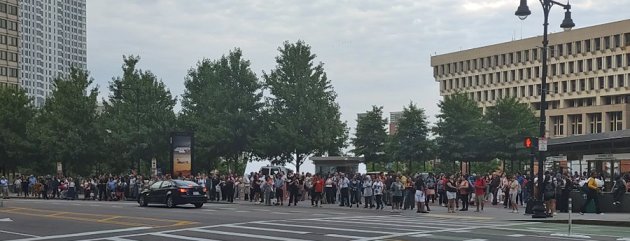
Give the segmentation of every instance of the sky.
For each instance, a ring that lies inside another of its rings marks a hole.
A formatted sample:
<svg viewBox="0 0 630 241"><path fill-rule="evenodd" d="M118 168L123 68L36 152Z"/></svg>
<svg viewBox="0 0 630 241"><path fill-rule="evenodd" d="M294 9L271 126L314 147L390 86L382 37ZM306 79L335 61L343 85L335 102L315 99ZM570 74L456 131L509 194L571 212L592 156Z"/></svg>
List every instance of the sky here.
<svg viewBox="0 0 630 241"><path fill-rule="evenodd" d="M430 62L431 56L541 35L543 18L541 4L536 0L528 0L532 15L523 22L514 15L520 0L324 0L302 1L278 0L103 0L99 1L87 1L87 24L88 68L100 90L101 99L109 95L107 87L112 78L121 75L122 55L137 55L141 57L139 67L154 73L165 83L174 95L179 96L184 92L184 80L188 70L204 58L217 59L236 47L241 48L245 58L250 60L252 70L260 77L274 68L279 46L285 41L303 40L312 47L312 52L317 55L316 61L324 63L324 68L338 96L343 121L347 121L352 136L356 122L356 114L370 110L372 105L383 106L386 113L397 111L412 102L424 109L430 122L434 123L439 110L437 105L440 100L438 84L433 77ZM627 19L630 0L572 0L572 18L578 28ZM559 26L564 16L562 7L554 6L550 15L550 32L562 31Z"/></svg>

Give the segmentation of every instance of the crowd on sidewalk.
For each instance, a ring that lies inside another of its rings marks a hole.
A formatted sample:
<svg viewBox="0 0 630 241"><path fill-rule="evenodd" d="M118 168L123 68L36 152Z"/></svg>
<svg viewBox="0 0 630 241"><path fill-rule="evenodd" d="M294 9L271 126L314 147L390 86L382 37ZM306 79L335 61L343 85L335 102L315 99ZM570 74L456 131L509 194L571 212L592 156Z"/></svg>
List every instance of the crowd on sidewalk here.
<svg viewBox="0 0 630 241"><path fill-rule="evenodd" d="M327 205L381 210L390 205L393 213L403 210L415 210L421 214L431 211L429 202L447 208L449 213L469 211L469 205L474 205L475 212L483 211L485 204L502 205L515 213L520 213L519 207L523 207L529 198L532 188L539 192L536 180L522 174L508 175L504 173L477 175L419 173L407 175L399 173L357 174L333 173L326 175L313 174L277 173L271 175L258 172L253 172L243 176L232 174L221 175L217 171L208 175L199 173L195 176L180 177L178 178L195 182L207 189L208 200L232 202L237 199L268 205L289 206L308 200L313 207L321 207ZM78 199L80 193L83 199L109 201L116 200L135 199L142 190L158 180L171 179L168 175L145 178L139 175L113 175L110 174L85 178L77 178L58 176L20 176L11 181L4 177L0 178L0 186L4 198L8 197L8 192L12 191L19 196L27 196L46 199ZM604 189L602 178L595 173L590 175L575 173L571 175L546 172L544 178L543 195L548 216L553 216L557 211L566 212L568 208L568 199L570 191L581 190L588 201L593 200L597 209L600 205L598 196ZM630 188L629 175L616 177L611 190L615 198L612 205L623 205L623 195Z"/></svg>

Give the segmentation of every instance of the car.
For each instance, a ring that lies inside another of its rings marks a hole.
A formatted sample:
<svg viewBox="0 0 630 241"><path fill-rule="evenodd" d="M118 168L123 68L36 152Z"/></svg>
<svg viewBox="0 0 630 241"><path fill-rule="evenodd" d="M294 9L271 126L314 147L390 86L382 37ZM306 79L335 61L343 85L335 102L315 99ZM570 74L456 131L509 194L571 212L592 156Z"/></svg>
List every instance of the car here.
<svg viewBox="0 0 630 241"><path fill-rule="evenodd" d="M139 206L145 207L149 204L165 204L168 208L172 208L178 205L191 204L200 209L207 200L206 194L207 190L194 182L179 180L169 180L165 181L158 181L152 184L149 188L142 191L138 199Z"/></svg>

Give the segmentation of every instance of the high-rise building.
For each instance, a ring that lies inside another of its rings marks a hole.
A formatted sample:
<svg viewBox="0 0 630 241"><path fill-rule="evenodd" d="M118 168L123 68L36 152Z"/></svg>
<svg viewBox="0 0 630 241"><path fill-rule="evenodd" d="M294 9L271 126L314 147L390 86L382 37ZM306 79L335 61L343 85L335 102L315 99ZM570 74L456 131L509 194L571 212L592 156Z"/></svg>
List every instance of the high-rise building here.
<svg viewBox="0 0 630 241"><path fill-rule="evenodd" d="M18 84L18 45L19 41L18 22L18 0L0 0L0 87L4 88L8 87L17 88Z"/></svg>
<svg viewBox="0 0 630 241"><path fill-rule="evenodd" d="M86 22L86 0L19 0L20 30L20 78L19 83L34 100L36 106L42 106L47 98L52 94L54 78L66 76L69 72L70 68L74 66L83 69L87 69Z"/></svg>
<svg viewBox="0 0 630 241"><path fill-rule="evenodd" d="M401 111L397 112L390 112L389 133L391 135L395 135L397 132L398 128L398 124L402 116L403 112Z"/></svg>
<svg viewBox="0 0 630 241"><path fill-rule="evenodd" d="M547 137L558 137L630 129L630 20L626 20L562 32L549 34L547 96ZM441 96L446 96L456 93L464 93L477 102L484 111L495 104L498 99L508 97L517 97L521 102L529 103L538 115L540 108L542 50L540 46L543 38L539 36L431 57L435 80L439 83Z"/></svg>

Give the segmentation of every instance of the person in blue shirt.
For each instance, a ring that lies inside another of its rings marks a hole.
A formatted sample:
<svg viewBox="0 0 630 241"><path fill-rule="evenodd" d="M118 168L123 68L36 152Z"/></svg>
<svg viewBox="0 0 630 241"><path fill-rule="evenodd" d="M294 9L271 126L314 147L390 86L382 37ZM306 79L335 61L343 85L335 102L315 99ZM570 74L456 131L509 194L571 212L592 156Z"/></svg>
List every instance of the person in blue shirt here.
<svg viewBox="0 0 630 241"><path fill-rule="evenodd" d="M517 194L517 200L516 202L521 204L522 207L523 203L523 188L520 188ZM517 177L516 179L520 186L521 187L525 186L524 185L524 181L525 179L521 173L517 173L516 175Z"/></svg>

